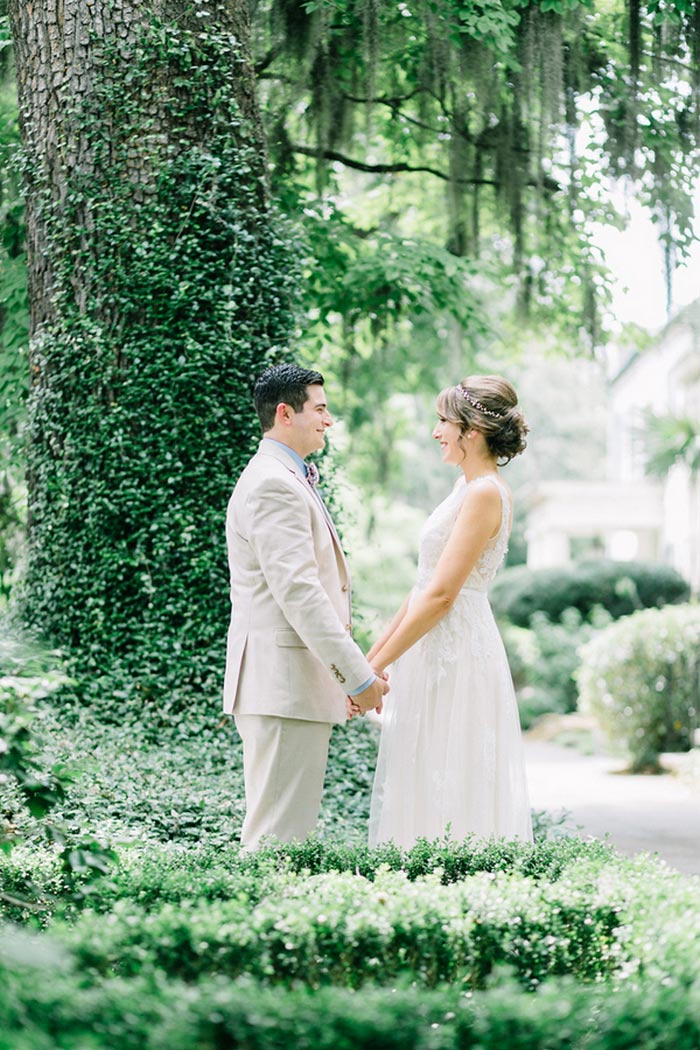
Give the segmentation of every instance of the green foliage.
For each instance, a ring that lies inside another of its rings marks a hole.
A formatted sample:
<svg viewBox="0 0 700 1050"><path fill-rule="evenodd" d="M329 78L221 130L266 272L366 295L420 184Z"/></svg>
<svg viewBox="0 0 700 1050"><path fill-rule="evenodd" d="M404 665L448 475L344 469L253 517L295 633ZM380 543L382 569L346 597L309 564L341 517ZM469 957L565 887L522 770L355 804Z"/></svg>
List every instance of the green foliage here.
<svg viewBox="0 0 700 1050"><path fill-rule="evenodd" d="M71 947L81 968L126 976L156 968L190 981L213 969L232 977L248 974L261 981L287 984L302 976L309 988L334 983L357 988L369 981L386 984L406 973L428 988L445 981L480 987L495 965L507 963L526 985L537 984L549 974L573 973L585 979L598 979L617 968L619 952L613 948L619 917L614 896L595 884L535 883L515 875L477 875L443 887L438 874L409 881L403 872L378 872L371 884L355 873L287 876L271 887L259 903L252 904L240 888L234 899L216 902L181 901L146 912L130 902L116 905L109 915L99 917L87 911L60 938Z"/></svg>
<svg viewBox="0 0 700 1050"><path fill-rule="evenodd" d="M414 428L415 404L411 402L405 415L399 406L401 396L427 390L433 399L454 366L450 333L468 333L469 345L461 357L459 368L467 368L478 347L486 343L493 333L483 299L476 289L478 270L472 261L458 258L425 235L409 235L393 224L380 221L379 228L362 229L346 220L335 206L308 202L303 209L304 234L309 253L304 272L304 302L307 318L302 341L305 360L329 377L328 391L352 437L352 464L363 463L363 469L352 471L365 485L386 489L400 472L402 456L401 439ZM488 265L480 265L482 278Z"/></svg>
<svg viewBox="0 0 700 1050"><path fill-rule="evenodd" d="M2 883L18 900L4 905L3 915L12 921L49 923L56 914L74 915L88 906L97 913L111 913L117 901L133 902L146 912L183 901L229 901L242 894L251 906L258 904L287 875L306 876L339 872L354 873L371 882L387 871L402 872L411 882L435 875L446 886L481 873L515 873L531 881L554 883L579 861L607 863L615 857L610 847L600 842L585 842L576 838L545 840L530 844L502 841L420 842L406 852L391 844L375 848L335 840L310 839L304 843L265 848L249 855L230 843L222 843L207 837L207 846L188 842L184 836L169 843L140 840L118 851L118 865L111 868L106 878L93 880L86 893L77 900L65 891L62 864L56 852L20 844L0 864Z"/></svg>
<svg viewBox="0 0 700 1050"><path fill-rule="evenodd" d="M21 353L28 344L29 313L27 291L26 258L24 214L20 190L20 175L16 160L20 143L17 100L11 74L0 59L0 435L4 438L16 439L18 426L23 421L23 396L26 390L26 360ZM9 46L7 19L0 16L0 56Z"/></svg>
<svg viewBox="0 0 700 1050"><path fill-rule="evenodd" d="M215 692L224 666L223 642L229 607L223 520L231 489L259 434L250 398L251 381L287 341L294 322L295 267L284 220L266 206L259 145L240 115L237 103L242 61L236 41L211 25L196 33L153 22L126 54L107 41L90 95L77 100L68 123L90 142L95 171L70 172L65 203L54 203L37 188L37 204L49 229L48 250L56 276L56 321L44 327L33 348L29 465L31 532L25 601L28 619L79 656L82 668L105 670L111 663L114 682L128 688L154 716L205 689ZM147 106L154 91L170 122L157 128ZM39 163L30 156L26 163L33 180L42 178Z"/></svg>
<svg viewBox="0 0 700 1050"><path fill-rule="evenodd" d="M58 682L48 680L14 679L4 676L0 681L0 787L4 796L14 786L21 802L34 817L44 817L65 796L65 779L60 768L49 771L45 770L39 756L34 736L33 725L36 719L36 701L49 695L57 688ZM15 840L15 813L6 803L3 814L5 826L0 828L0 849L8 849Z"/></svg>
<svg viewBox="0 0 700 1050"><path fill-rule="evenodd" d="M482 993L465 995L461 988L364 988L361 997L345 988L322 988L311 996L306 989L267 988L245 979L233 982L224 977L211 977L191 986L164 978L110 979L86 989L73 974L65 972L66 958L55 945L39 947L35 942L12 933L2 942L7 959L0 1001L0 1022L13 1050L136 1050L217 1050L239 1047L249 1050L275 1050L289 1046L312 1047L316 1050L504 1050L589 1050L696 1050L699 1038L700 993L697 986L643 984L623 989L614 995L599 986L580 986L566 979L551 981L534 996L506 981Z"/></svg>
<svg viewBox="0 0 700 1050"><path fill-rule="evenodd" d="M522 567L515 567L502 572L492 586L490 596L495 614L518 626L528 627L535 613L544 613L552 621L559 622L567 609L575 608L586 618L597 607L603 608L615 619L645 608L686 601L690 593L688 584L677 571L668 566L650 563L609 561L600 559L560 568L532 570Z"/></svg>
<svg viewBox="0 0 700 1050"><path fill-rule="evenodd" d="M19 173L14 163L19 145L18 108L13 84L5 61L9 53L9 32L6 19L0 17L0 606L6 600L17 577L24 532L23 496L21 484L21 431L26 419L25 403L27 384L26 352L29 322L24 219L19 184Z"/></svg>
<svg viewBox="0 0 700 1050"><path fill-rule="evenodd" d="M632 771L657 770L660 752L687 750L692 744L693 733L698 724L698 703L700 695L700 608L695 604L656 610L644 610L611 625L582 650L578 679L582 708L594 714L612 743L623 746L629 752Z"/></svg>
<svg viewBox="0 0 700 1050"><path fill-rule="evenodd" d="M110 1046L115 1050L240 1047L276 1048L290 1044L333 1048L368 1047L515 1048L689 1050L697 1045L697 894L693 885L655 860L620 858L606 844L571 839L534 845L502 842L420 843L406 854L389 845L378 850L314 841L246 854L233 847L133 846L120 850L120 863L57 919L44 912L50 928L38 938L6 925L0 931L0 1046L20 1050ZM56 856L21 845L0 862L4 887L15 887L22 871L60 894Z"/></svg>
<svg viewBox="0 0 700 1050"><path fill-rule="evenodd" d="M526 730L538 716L550 712L565 714L576 710L578 703L578 688L575 675L580 663L580 648L611 622L610 614L600 607L594 607L587 621L576 607L564 610L560 622L552 622L545 613L533 612L529 628L516 627L506 621L503 626L503 637L518 696L521 725Z"/></svg>
<svg viewBox="0 0 700 1050"><path fill-rule="evenodd" d="M647 421L646 435L648 451L647 469L653 474L664 476L677 464L685 464L692 474L696 475L700 474L700 427L694 418L686 417L650 415Z"/></svg>
<svg viewBox="0 0 700 1050"><path fill-rule="evenodd" d="M246 979L233 982L224 977L210 977L193 986L164 978L110 979L87 989L68 969L69 958L54 944L43 945L15 933L5 936L2 945L5 964L0 995L0 1022L13 1050L97 1050L108 1045L111 1050L219 1050L241 1046L247 1050L275 1050L292 1045L324 1050L504 1050L588 1050L695 1050L699 1037L700 994L697 985L655 985L650 982L625 988L613 995L603 986L581 986L563 978L549 983L532 996L507 979L484 992L467 995L457 986L428 990L417 987L364 988L360 997L346 988L324 988L310 995L307 989L266 988Z"/></svg>
<svg viewBox="0 0 700 1050"><path fill-rule="evenodd" d="M80 823L74 823L69 827L61 819L61 807L66 801L75 773L68 762L52 762L46 752L42 726L42 701L56 702L56 696L66 676L47 662L57 654L48 654L26 640L13 637L8 633L0 644L0 798L4 822L0 829L0 852L7 853L26 837L34 837L34 850L41 838L51 843L56 870L51 878L57 891L80 897L89 881L106 872L116 854L96 836L84 832ZM3 885L0 897L21 915L36 912L36 897L45 895L47 887L39 888L30 873L24 879L13 880L13 886ZM1 674L9 669L15 674ZM7 889L14 889L8 897Z"/></svg>
<svg viewBox="0 0 700 1050"><path fill-rule="evenodd" d="M369 817L369 805L376 761L379 735L377 729L363 719L355 719L347 725L335 729L332 734L321 811L318 823L319 834L332 839L339 835L346 840L365 838Z"/></svg>
<svg viewBox="0 0 700 1050"><path fill-rule="evenodd" d="M137 712L138 691L121 695L112 679L101 681L105 693L91 701L89 708L71 697L71 687L64 688L53 701L62 708L59 719L53 712L43 711L43 735L52 753L70 764L74 776L55 814L67 826L89 827L98 838L114 841L135 840L155 844L175 841L190 847L206 840L220 849L239 838L245 809L241 744L231 719L220 720L218 711L184 711L171 715L165 726L146 709ZM377 730L359 718L332 734L324 797L318 826L320 835L354 840L365 838L377 745ZM120 714L115 724L106 724L95 720L95 707ZM25 835L39 830L25 820Z"/></svg>
<svg viewBox="0 0 700 1050"><path fill-rule="evenodd" d="M260 73L265 83L272 152L279 173L303 172L304 158L313 157L317 182L332 185L344 167L341 187L355 199L362 171L368 174L364 210L372 212L377 193L387 196L385 214L401 225L417 211L430 216L437 236L456 255L472 259L493 257L503 264L499 292L508 284L511 304L569 332L580 346L581 336L595 343L604 337L600 313L606 302L606 280L589 232L594 221L622 221L600 195L601 180L608 176L631 180L658 223L671 271L674 245L686 252L693 235L692 205L694 158L697 154L698 25L688 5L651 2L628 10L624 4L573 0L444 0L417 0L409 5L346 1L271 0L254 6L254 27ZM405 206L398 184L409 187Z"/></svg>
<svg viewBox="0 0 700 1050"><path fill-rule="evenodd" d="M40 1048L42 1032L69 1048L79 1039L109 1040L109 1046L148 1046L227 1045L230 1037L260 1040L242 1045L281 1046L292 1029L316 1046L353 1045L359 1033L368 1046L384 1045L384 1008L411 1033L434 1048L438 1022L443 1046L501 1046L506 1045L584 1047L595 1029L601 1047L692 1047L688 997L697 981L696 923L698 907L694 886L655 861L615 857L601 844L563 842L547 850L562 851L555 881L521 874L516 863L534 848L510 843L516 865L447 882L439 863L453 846L423 844L424 857L432 856L434 875L414 876L379 865L371 882L353 871L350 853L328 874L289 873L290 849L247 855L186 854L175 850L130 871L133 900L102 901L101 914L85 909L71 925L59 920L39 940L5 928L0 956L0 1020L3 1032L32 1032ZM296 847L296 862L304 851L318 865L325 848L317 842ZM358 1030L347 1013L350 1004L365 1026ZM55 973L49 982L38 975L49 966ZM679 1041L664 1043L666 1025ZM352 990L362 985L362 1010ZM634 1036L634 1042L617 1041L622 1031ZM579 1032L579 1010L587 1025ZM152 894L139 899L139 886Z"/></svg>

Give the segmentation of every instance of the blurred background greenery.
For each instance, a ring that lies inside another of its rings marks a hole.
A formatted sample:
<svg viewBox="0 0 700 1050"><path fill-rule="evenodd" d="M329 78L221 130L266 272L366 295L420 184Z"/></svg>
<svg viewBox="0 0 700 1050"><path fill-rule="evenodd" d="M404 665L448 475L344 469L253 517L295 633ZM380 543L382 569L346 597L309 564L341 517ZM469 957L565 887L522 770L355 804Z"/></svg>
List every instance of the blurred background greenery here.
<svg viewBox="0 0 700 1050"><path fill-rule="evenodd" d="M650 334L615 317L611 276L595 237L602 224L621 228L627 217L615 198L621 187L655 218L667 266L658 278L670 288L674 267L690 249L695 233L692 205L697 151L693 70L696 27L683 3L639 8L616 3L594 6L550 0L542 4L357 4L263 1L250 4L251 42L270 197L278 207L270 220L288 250L296 311L288 346L272 348L323 370L336 423L323 473L354 569L357 638L367 646L413 584L421 524L455 481L431 437L437 392L473 371L501 372L514 382L531 429L528 451L504 470L517 506L506 571L525 566L528 499L534 486L549 481L603 481L607 476L610 362L647 352ZM221 644L204 635L203 615L167 624L169 679L148 678L140 646L153 627L152 577L126 542L114 556L113 578L132 573L122 615L95 589L96 613L78 647L84 655L97 642L95 690L115 688L127 708L186 684L211 710L223 665L225 551L184 499L182 515L161 530L182 529L182 549L196 536L200 551L171 575L172 595L221 619ZM22 610L26 555L29 339L25 213L20 186L32 159L22 150L7 0L0 0L0 610ZM533 577L534 617L524 625L499 612L526 724L543 711L571 711L578 701L575 673L580 645L620 613L599 600L583 611L574 603L555 616ZM251 363L237 344L236 405L209 404L213 418L231 414L232 461L244 460L251 435L239 421L246 416ZM649 426L658 439L649 467L667 472L681 455L697 474L696 429ZM111 668L112 685L106 685L104 653L122 643L123 625L143 614L145 627L134 644L133 663ZM178 286L178 323L199 310L202 288ZM70 573L62 571L49 595L57 627ZM184 451L166 444L148 482L160 486L167 459ZM601 552L586 539L572 542L573 565ZM215 49L222 40L212 19L200 39ZM156 491L140 526L157 529ZM208 420L203 416L197 438L205 464ZM230 365L230 331L214 350ZM210 669L208 676L191 673L195 656ZM231 281L211 292L236 298ZM100 457L85 455L85 479ZM208 520L223 518L223 500ZM144 420L155 412L144 396Z"/></svg>

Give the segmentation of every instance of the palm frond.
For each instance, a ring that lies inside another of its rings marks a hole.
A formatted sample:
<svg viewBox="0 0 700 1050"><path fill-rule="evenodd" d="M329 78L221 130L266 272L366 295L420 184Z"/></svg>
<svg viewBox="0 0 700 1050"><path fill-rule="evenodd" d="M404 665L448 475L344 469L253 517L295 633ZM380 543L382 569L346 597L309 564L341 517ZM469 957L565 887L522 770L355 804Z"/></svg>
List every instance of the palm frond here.
<svg viewBox="0 0 700 1050"><path fill-rule="evenodd" d="M693 475L700 473L700 420L686 416L649 414L646 421L645 435L647 454L647 468L650 474L665 475L673 466L681 464L687 467Z"/></svg>

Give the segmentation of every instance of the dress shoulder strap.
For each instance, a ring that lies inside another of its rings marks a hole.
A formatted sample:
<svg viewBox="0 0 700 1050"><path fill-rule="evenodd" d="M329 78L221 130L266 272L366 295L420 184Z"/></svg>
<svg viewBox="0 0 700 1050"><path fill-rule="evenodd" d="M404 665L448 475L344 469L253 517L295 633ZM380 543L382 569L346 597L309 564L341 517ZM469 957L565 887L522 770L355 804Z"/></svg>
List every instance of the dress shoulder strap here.
<svg viewBox="0 0 700 1050"><path fill-rule="evenodd" d="M502 517L498 535L503 531L509 531L512 512L512 507L510 497L505 485L497 475L489 474L476 479L469 484L473 485L479 483L490 483L496 486L501 496L502 506Z"/></svg>

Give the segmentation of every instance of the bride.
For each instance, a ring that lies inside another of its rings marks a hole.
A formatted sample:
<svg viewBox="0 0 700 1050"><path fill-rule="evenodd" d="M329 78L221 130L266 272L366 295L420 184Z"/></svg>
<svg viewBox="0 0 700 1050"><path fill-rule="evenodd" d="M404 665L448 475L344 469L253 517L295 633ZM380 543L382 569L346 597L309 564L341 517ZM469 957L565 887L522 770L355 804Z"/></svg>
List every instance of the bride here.
<svg viewBox="0 0 700 1050"><path fill-rule="evenodd" d="M461 472L450 495L431 513L421 533L416 585L367 657L379 675L392 664L391 691L384 701L381 738L370 811L370 846L389 840L408 848L420 837L462 839L468 836L532 839L518 710L505 651L488 601L487 588L505 557L512 519L512 497L497 468L525 449L528 428L517 406L517 395L511 383L497 376L479 374L443 391L437 399L438 421L432 435L440 443L443 461Z"/></svg>

